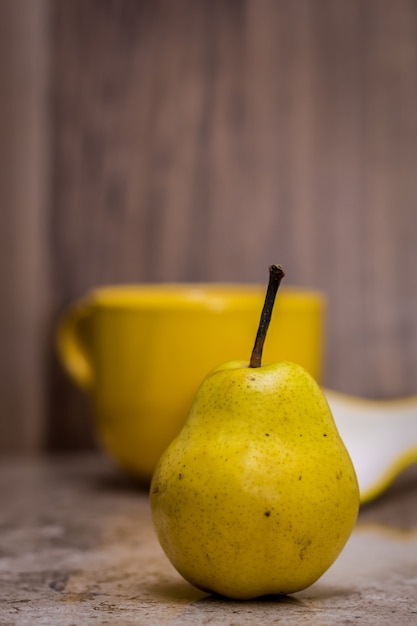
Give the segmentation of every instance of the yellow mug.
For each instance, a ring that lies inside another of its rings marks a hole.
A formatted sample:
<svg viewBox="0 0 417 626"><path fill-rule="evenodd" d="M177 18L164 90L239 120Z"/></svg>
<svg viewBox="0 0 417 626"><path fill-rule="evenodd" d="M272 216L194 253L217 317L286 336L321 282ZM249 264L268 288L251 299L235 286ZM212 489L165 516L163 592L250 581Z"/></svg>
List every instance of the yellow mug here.
<svg viewBox="0 0 417 626"><path fill-rule="evenodd" d="M238 359L249 361L264 300L265 286L237 284L208 284L147 284L112 286L95 289L66 309L58 325L56 338L59 357L70 377L90 394L98 437L105 449L128 472L144 480L149 480L162 453L184 424L196 391L201 381L212 368L226 361ZM278 294L264 349L263 361L290 360L300 363L320 382L323 352L324 299L318 292L282 287Z"/></svg>

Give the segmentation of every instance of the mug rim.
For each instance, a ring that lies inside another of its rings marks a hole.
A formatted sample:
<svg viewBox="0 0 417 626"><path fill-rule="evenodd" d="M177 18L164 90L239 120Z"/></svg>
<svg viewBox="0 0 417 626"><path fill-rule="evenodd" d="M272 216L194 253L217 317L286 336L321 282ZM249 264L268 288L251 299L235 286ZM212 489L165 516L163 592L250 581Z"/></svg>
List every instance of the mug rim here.
<svg viewBox="0 0 417 626"><path fill-rule="evenodd" d="M112 309L135 309L140 305L140 309L167 309L202 310L210 308L221 309L251 304L258 310L264 298L266 286L260 283L202 282L162 282L160 283L133 283L106 285L94 288L90 292L91 304L101 307ZM315 310L324 308L326 301L324 293L319 290L295 286L282 286L277 297L277 304L284 303L286 308Z"/></svg>

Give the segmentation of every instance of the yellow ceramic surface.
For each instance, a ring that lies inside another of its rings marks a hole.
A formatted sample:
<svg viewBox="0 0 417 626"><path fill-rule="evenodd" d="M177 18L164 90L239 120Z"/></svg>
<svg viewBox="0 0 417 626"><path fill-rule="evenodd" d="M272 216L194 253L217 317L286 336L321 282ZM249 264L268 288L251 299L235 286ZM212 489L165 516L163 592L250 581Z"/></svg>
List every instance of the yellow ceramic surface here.
<svg viewBox="0 0 417 626"><path fill-rule="evenodd" d="M144 285L107 287L94 290L83 299L73 304L64 314L57 330L57 346L62 363L75 382L88 391L91 396L98 435L104 446L123 468L148 481L162 453L184 424L193 398L201 381L212 368L233 358L249 361L264 300L265 286L214 284L154 284ZM320 382L322 361L324 300L319 293L282 287L278 295L264 350L263 363L283 359L299 362Z"/></svg>

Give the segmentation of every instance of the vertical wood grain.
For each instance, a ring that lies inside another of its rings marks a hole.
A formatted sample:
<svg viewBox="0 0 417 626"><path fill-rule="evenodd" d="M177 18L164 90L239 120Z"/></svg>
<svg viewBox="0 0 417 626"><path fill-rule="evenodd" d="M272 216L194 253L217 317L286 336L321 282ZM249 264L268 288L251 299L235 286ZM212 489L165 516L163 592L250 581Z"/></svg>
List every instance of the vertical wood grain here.
<svg viewBox="0 0 417 626"><path fill-rule="evenodd" d="M35 451L41 448L45 433L46 416L45 411L46 370L45 361L49 294L47 274L48 243L47 236L49 183L49 102L48 98L49 54L49 3L45 0L1 0L0 5L0 210L1 219L0 240L0 283L1 291L0 316L0 452Z"/></svg>
<svg viewBox="0 0 417 626"><path fill-rule="evenodd" d="M186 0L61 0L50 5L54 49L51 55L53 133L51 147L51 203L46 247L51 260L46 272L51 281L49 343L53 335L53 323L64 306L94 285L137 281L198 280L266 281L267 265L277 261L286 266L287 283L324 290L328 299L325 384L338 390L371 397L392 397L417 391L417 38L417 2L410 0ZM50 352L48 444L51 448L92 446L92 429L86 400L64 377ZM30 258L39 258L39 250L20 261L40 278ZM43 249L43 231L34 213L37 246ZM25 231L16 226L21 242Z"/></svg>
<svg viewBox="0 0 417 626"><path fill-rule="evenodd" d="M389 395L411 392L417 368L415 268L416 255L415 164L416 140L417 4L411 0L389 1L299 0L137 2L64 2L59 3L57 64L59 117L57 155L59 227L54 241L59 249L57 271L66 268L65 295L72 296L95 283L132 280L265 280L265 268L272 259L287 265L288 282L325 289L329 299L327 383L340 389L370 395Z"/></svg>

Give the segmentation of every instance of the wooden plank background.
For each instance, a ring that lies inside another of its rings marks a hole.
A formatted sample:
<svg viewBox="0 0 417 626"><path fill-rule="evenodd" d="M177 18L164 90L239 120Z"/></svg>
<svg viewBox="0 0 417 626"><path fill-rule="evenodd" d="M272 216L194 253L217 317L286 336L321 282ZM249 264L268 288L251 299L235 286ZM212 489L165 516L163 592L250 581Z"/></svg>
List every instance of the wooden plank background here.
<svg viewBox="0 0 417 626"><path fill-rule="evenodd" d="M284 264L289 284L323 289L328 299L325 384L335 389L368 397L389 398L417 391L417 0L201 0L4 0L0 7L9 6L9 27L21 33L19 49L29 63L24 67L12 53L18 41L1 37L1 82L5 82L4 69L23 82L26 105L19 108L23 93L14 85L8 90L9 106L2 121L1 161L14 169L0 192L2 220L11 233L3 249L14 268L2 280L2 334L9 343L0 358L2 373L0 381L0 449L76 448L94 445L87 400L62 376L51 347L55 318L65 305L94 285L138 281L195 280L264 281L270 261ZM10 162L10 145L14 142L20 158ZM30 7L36 19L29 19L21 9ZM18 294L10 293L10 286L19 285ZM30 97L38 103L34 113Z"/></svg>
<svg viewBox="0 0 417 626"><path fill-rule="evenodd" d="M49 284L48 276L50 252L48 227L50 219L49 192L50 186L49 155L50 119L49 65L50 61L49 36L50 7L45 0L0 0L0 279L0 452L17 451L35 452L44 446L46 434L47 361L51 359L47 352L47 339L50 334L48 323L50 317Z"/></svg>

